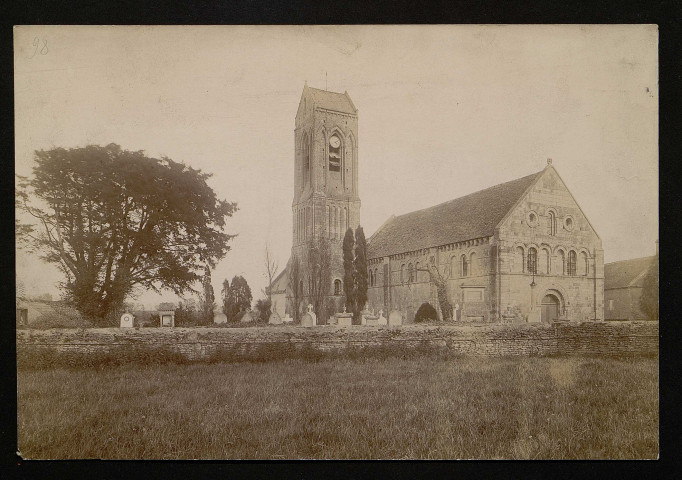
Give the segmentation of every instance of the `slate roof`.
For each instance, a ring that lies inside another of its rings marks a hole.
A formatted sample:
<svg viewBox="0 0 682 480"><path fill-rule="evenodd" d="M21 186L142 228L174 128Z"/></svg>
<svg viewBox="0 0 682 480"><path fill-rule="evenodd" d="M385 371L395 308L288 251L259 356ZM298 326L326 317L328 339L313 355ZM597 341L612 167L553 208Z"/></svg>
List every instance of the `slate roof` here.
<svg viewBox="0 0 682 480"><path fill-rule="evenodd" d="M176 309L175 305L176 304L168 302L164 302L166 303L160 303L158 306L158 311L172 311Z"/></svg>
<svg viewBox="0 0 682 480"><path fill-rule="evenodd" d="M322 108L355 115L357 111L347 93L340 93L316 89L308 86L308 89L315 105Z"/></svg>
<svg viewBox="0 0 682 480"><path fill-rule="evenodd" d="M604 290L611 289L629 287L642 287L645 273L655 258L655 256L651 256L609 263L604 265Z"/></svg>
<svg viewBox="0 0 682 480"><path fill-rule="evenodd" d="M368 245L368 258L375 258L468 240L492 235L495 228L539 175L544 172L540 172L515 180L497 185L441 204L395 217L384 224L370 239Z"/></svg>

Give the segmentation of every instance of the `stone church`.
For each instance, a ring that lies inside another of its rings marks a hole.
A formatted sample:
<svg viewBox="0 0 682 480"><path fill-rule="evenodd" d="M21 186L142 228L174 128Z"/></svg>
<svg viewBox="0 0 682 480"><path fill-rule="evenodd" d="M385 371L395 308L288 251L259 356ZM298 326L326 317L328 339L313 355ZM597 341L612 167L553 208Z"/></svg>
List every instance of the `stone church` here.
<svg viewBox="0 0 682 480"><path fill-rule="evenodd" d="M401 311L405 323L412 323L418 308L426 302L439 311L436 287L426 267L428 262L435 266L445 283L449 302L454 307L456 320L467 322L510 322L591 321L604 319L604 270L601 240L550 161L542 171L428 208L388 219L368 240L368 308L374 310ZM342 239L347 228L355 229L360 223L360 199L358 193L358 112L348 94L315 89L305 85L296 115L294 177L292 256L304 262L314 239L323 236L330 240L332 259L331 302L339 308L343 305ZM281 315L293 315L292 288L288 278L291 260L273 284L273 308ZM304 276L299 282L301 297L299 312L310 300L310 279Z"/></svg>
<svg viewBox="0 0 682 480"><path fill-rule="evenodd" d="M425 266L429 262L436 266L446 285L448 300L454 308L457 320L468 322L547 322L559 320L580 321L603 320L604 270L601 240L549 159L547 165L542 171L428 208L388 219L369 240L369 307L402 311L406 323L412 322L417 309L425 302L439 309L436 289Z"/></svg>

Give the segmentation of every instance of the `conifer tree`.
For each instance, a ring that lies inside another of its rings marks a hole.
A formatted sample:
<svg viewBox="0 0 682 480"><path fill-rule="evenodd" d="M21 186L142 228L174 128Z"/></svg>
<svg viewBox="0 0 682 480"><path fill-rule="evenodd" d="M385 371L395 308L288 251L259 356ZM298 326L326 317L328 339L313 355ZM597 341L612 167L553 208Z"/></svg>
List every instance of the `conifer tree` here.
<svg viewBox="0 0 682 480"><path fill-rule="evenodd" d="M352 229L349 227L345 234L342 245L344 274L343 286L346 299L346 310L349 312L355 312L356 307L355 296L355 284L354 280L355 272L354 264L355 256L353 251L355 242Z"/></svg>
<svg viewBox="0 0 682 480"><path fill-rule="evenodd" d="M354 315L357 321L360 312L364 307L368 298L368 281L367 258L367 246L363 228L359 225L355 232L355 248L354 271L354 284L355 296L354 294L355 306Z"/></svg>

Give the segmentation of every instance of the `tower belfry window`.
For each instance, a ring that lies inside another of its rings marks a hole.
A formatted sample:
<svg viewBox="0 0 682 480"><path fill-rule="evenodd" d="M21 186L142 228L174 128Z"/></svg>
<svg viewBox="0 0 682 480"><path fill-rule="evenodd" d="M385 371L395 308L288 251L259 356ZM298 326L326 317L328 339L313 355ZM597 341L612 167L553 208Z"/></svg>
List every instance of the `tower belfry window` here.
<svg viewBox="0 0 682 480"><path fill-rule="evenodd" d="M340 138L335 134L330 137L329 144L329 172L341 172L341 153L342 147Z"/></svg>

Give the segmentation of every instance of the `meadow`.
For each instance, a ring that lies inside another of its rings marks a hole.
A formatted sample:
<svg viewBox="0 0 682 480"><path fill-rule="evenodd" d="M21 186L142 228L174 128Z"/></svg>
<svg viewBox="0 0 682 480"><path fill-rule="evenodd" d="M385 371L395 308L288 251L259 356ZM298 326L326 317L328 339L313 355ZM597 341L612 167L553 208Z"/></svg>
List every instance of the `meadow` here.
<svg viewBox="0 0 682 480"><path fill-rule="evenodd" d="M608 459L658 458L658 358L535 357L464 357L447 359L427 356L420 358L324 359L317 361L293 359L260 363L129 365L83 368L53 368L18 371L18 449L25 459L103 458L108 459Z"/></svg>

